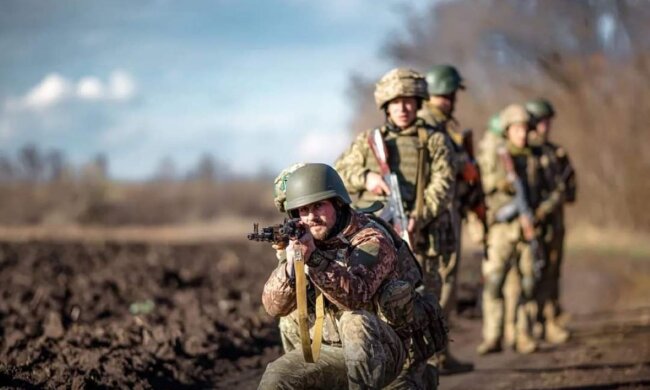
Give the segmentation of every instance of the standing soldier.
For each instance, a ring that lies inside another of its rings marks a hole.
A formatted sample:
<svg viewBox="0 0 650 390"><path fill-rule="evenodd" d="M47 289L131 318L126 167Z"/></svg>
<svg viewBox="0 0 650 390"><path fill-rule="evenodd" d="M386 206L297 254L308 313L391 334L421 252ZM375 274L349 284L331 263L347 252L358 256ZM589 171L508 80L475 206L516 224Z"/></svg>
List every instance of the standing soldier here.
<svg viewBox="0 0 650 390"><path fill-rule="evenodd" d="M491 167L483 166L483 183L488 205L488 220L490 227L488 233L488 249L487 258L481 266L484 280L483 301L483 342L476 348L479 355L500 351L502 347L504 309L503 290L505 279L513 261L520 277L521 291L517 307L515 346L517 353L529 353L534 352L537 346L531 336L531 314L533 309L536 284L536 262L544 260L538 253L534 253L532 245L534 237L525 237L527 230L522 215L516 213L520 203L516 201L519 195L527 207L534 211L535 221L543 220L558 204L558 197L546 180L540 161L540 152L528 146L528 132L530 125L530 115L523 106L514 104L505 108L500 115L500 122L503 129L506 142L501 154L500 163ZM512 162L513 172L509 170L506 160ZM515 213L503 211L511 209L516 204ZM528 226L532 227L533 221L528 221ZM519 180L520 187L514 180Z"/></svg>
<svg viewBox="0 0 650 390"><path fill-rule="evenodd" d="M563 190L563 198L561 204L543 221L545 233L544 239L548 255L548 260L540 287L538 296L540 313L544 323L544 334L546 341L557 344L565 342L569 337L569 332L558 323L557 318L561 311L559 299L559 286L560 270L562 262L565 231L563 203L574 203L576 195L576 176L565 149L549 140L552 121L555 115L554 108L547 99L537 99L527 102L526 108L532 116L535 124L535 140L539 145L543 153L542 164L548 178L554 185L554 189L558 188Z"/></svg>
<svg viewBox="0 0 650 390"><path fill-rule="evenodd" d="M430 126L424 120L417 118L417 111L429 97L425 78L415 71L398 67L388 72L377 83L374 96L377 107L385 113L386 122L378 129L386 146L390 171L396 174L404 210L409 217L408 230L413 238L412 246L424 272L424 290L440 297L442 287L438 269L442 265L448 265L455 248L455 239L451 223L450 206L454 191L455 177L452 162L451 142L443 129ZM376 201L386 202L390 189L380 174L380 167L368 142L372 129L361 133L334 164L350 192L359 194L359 207L365 207Z"/></svg>
<svg viewBox="0 0 650 390"><path fill-rule="evenodd" d="M443 128L452 140L452 158L456 182L451 212L452 224L456 242L455 250L448 262L440 264L439 272L442 280L442 286L440 302L448 318L456 307L457 283L457 277L461 256L461 232L462 220L470 210L475 212L485 226L485 208L478 166L474 159L471 131L460 132L458 121L453 116L456 104L458 90L464 90L463 79L455 67L448 65L436 65L430 69L426 76L430 98L418 113L418 116L433 126ZM467 363L463 363L454 358L448 350L438 357L441 374L460 372L471 370L473 365Z"/></svg>

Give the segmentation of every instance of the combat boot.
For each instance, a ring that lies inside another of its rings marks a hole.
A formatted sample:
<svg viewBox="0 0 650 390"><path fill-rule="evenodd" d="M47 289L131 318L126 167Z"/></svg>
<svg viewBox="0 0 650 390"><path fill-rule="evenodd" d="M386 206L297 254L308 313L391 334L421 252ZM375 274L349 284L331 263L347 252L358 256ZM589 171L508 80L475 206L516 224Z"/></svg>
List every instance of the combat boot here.
<svg viewBox="0 0 650 390"><path fill-rule="evenodd" d="M535 352L537 348L537 344L528 334L524 333L519 333L516 338L515 347L516 352L523 354L529 354Z"/></svg>
<svg viewBox="0 0 650 390"><path fill-rule="evenodd" d="M473 363L460 361L454 357L449 352L445 351L445 352L439 354L436 359L436 367L438 371L439 375L452 375L454 374L472 371L474 367Z"/></svg>
<svg viewBox="0 0 650 390"><path fill-rule="evenodd" d="M487 354L501 352L502 348L501 343L499 339L492 339L490 340L484 340L477 348L477 353L480 355L485 355Z"/></svg>
<svg viewBox="0 0 650 390"><path fill-rule="evenodd" d="M563 344L569 339L570 335L569 331L561 327L554 322L547 322L545 330L545 340L550 343L555 344Z"/></svg>

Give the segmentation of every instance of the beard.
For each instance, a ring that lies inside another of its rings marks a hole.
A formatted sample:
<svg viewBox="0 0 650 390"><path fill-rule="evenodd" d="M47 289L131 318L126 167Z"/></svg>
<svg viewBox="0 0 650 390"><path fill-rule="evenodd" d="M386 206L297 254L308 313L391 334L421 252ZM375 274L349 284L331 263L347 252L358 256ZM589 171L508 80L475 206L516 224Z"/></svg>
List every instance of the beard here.
<svg viewBox="0 0 650 390"><path fill-rule="evenodd" d="M310 233L311 233L315 240L321 241L325 240L328 236L331 230L327 226L324 221L315 221L309 224Z"/></svg>

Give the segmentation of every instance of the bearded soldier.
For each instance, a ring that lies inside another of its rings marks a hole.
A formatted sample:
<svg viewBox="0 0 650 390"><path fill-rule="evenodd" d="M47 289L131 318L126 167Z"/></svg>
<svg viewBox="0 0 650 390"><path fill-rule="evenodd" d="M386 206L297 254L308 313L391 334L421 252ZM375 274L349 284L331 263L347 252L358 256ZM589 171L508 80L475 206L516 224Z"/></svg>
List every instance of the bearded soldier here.
<svg viewBox="0 0 650 390"><path fill-rule="evenodd" d="M440 297L442 286L438 270L440 266L448 264L455 249L455 238L451 223L450 207L454 191L455 179L451 152L452 144L444 129L432 127L417 116L417 111L429 97L425 78L415 71L403 68L396 68L387 73L377 82L374 96L377 107L385 113L385 124L378 129L386 146L390 171L396 174L404 210L409 217L408 230L413 238L412 246L424 272L423 289ZM380 174L379 164L369 144L369 136L375 130L371 129L361 133L334 164L350 192L359 194L359 207L365 207L375 201L386 202L390 190Z"/></svg>
<svg viewBox="0 0 650 390"><path fill-rule="evenodd" d="M430 97L419 111L418 116L433 126L443 128L452 140L452 159L456 183L451 212L452 223L456 241L456 247L448 262L441 263L439 268L442 284L440 302L448 318L456 306L457 284L457 273L461 257L461 227L463 217L467 216L470 210L475 211L479 220L485 221L485 209L478 167L466 147L472 148L472 145L462 145L469 142L463 138L468 136L460 131L458 121L453 117L458 91L465 89L461 75L455 67L448 65L435 65L427 72L426 77ZM438 357L438 364L441 374L460 372L471 370L473 365L458 361L447 350Z"/></svg>
<svg viewBox="0 0 650 390"><path fill-rule="evenodd" d="M383 284L397 277L397 254L391 238L364 215L350 209L350 198L339 176L334 169L324 164L307 164L293 171L286 184L286 210L305 229L304 234L290 241L287 253L298 252L304 260L312 294L317 289L325 296L326 325L323 331L323 345L316 363L306 363L300 350L294 349L268 365L259 385L259 389L379 389L393 381L401 371L408 349L399 335L385 322L380 320L373 300ZM296 284L293 272L294 256L287 256L272 273L264 287L262 299L266 311L272 316L286 316L296 309Z"/></svg>
<svg viewBox="0 0 650 390"><path fill-rule="evenodd" d="M488 206L488 224L489 222L487 259L481 264L484 281L483 300L483 341L477 348L478 354L483 354L500 351L502 347L504 307L503 296L503 288L506 275L514 261L520 279L521 291L517 306L515 348L518 353L532 353L537 346L531 335L531 326L537 278L536 268L540 261L544 261L543 256L533 250L538 231L527 233L546 217L558 204L560 196L546 179L540 161L541 151L528 145L528 132L530 128L530 116L522 105L510 105L503 110L500 116L501 125L504 129L505 147L500 152L500 163L490 167L482 167L484 189ZM521 198L529 210L534 210L534 219L524 224L525 220L519 207ZM507 166L509 161L511 165L511 171Z"/></svg>
<svg viewBox="0 0 650 390"><path fill-rule="evenodd" d="M558 323L558 316L561 312L559 300L559 284L560 270L562 262L565 230L564 219L564 203L574 203L576 195L576 176L565 149L549 140L552 122L556 111L547 99L537 99L527 102L526 108L532 116L535 124L534 141L542 150L542 163L547 179L554 185L554 189L561 189L564 195L561 204L542 221L544 228L544 240L547 250L548 260L538 292L538 297L540 314L543 320L545 340L552 343L564 343L569 337L569 332Z"/></svg>

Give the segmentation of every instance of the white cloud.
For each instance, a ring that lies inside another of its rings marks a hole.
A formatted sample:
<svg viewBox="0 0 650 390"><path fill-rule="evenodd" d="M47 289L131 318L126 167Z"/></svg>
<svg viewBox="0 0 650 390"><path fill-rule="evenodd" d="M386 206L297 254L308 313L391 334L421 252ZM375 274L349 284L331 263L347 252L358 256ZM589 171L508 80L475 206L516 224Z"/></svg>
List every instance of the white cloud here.
<svg viewBox="0 0 650 390"><path fill-rule="evenodd" d="M28 91L24 96L16 98L9 98L5 103L5 108L10 111L23 110L41 110L53 107L65 101L82 100L107 101L105 100L128 101L136 95L136 83L130 74L122 70L115 70L110 74L107 85L95 76L85 76L76 83L56 73L51 73L47 75L35 86Z"/></svg>
<svg viewBox="0 0 650 390"><path fill-rule="evenodd" d="M71 87L70 82L58 74L56 73L51 73L45 77L42 81L31 89L23 98L18 100L18 107L23 107L37 110L46 108L57 104L71 95Z"/></svg>
<svg viewBox="0 0 650 390"><path fill-rule="evenodd" d="M111 73L109 80L109 94L110 98L117 100L128 100L132 98L135 94L136 90L136 86L134 81L132 77L127 72L120 70L116 70Z"/></svg>
<svg viewBox="0 0 650 390"><path fill-rule="evenodd" d="M105 97L105 88L102 82L98 78L94 77L84 77L77 83L76 94L80 99L96 100Z"/></svg>

